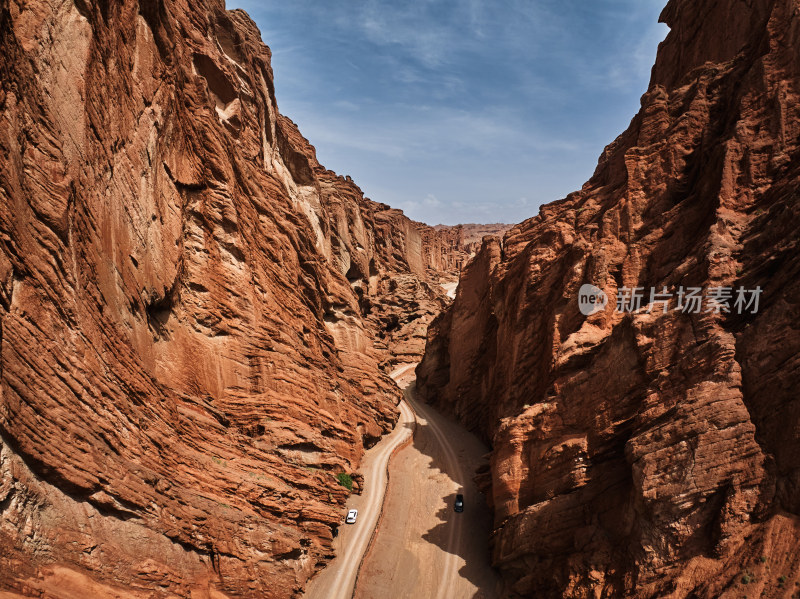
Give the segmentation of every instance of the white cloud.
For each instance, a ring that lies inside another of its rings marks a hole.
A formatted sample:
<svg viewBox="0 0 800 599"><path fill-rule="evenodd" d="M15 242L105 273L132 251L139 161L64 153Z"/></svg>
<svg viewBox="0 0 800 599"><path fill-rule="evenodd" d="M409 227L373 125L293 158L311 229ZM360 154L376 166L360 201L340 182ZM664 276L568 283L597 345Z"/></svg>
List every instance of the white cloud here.
<svg viewBox="0 0 800 599"><path fill-rule="evenodd" d="M556 199L579 187L592 172L602 147L628 124L646 84L656 45L667 29L653 17L667 0L526 0L419 0L409 3L369 0L334 3L316 0L263 4L254 0L237 0L252 10L273 50L277 95L282 111L295 120L317 149L322 164L351 176L375 199L406 209L411 217L428 222L463 220L520 220L535 213L538 203Z"/></svg>

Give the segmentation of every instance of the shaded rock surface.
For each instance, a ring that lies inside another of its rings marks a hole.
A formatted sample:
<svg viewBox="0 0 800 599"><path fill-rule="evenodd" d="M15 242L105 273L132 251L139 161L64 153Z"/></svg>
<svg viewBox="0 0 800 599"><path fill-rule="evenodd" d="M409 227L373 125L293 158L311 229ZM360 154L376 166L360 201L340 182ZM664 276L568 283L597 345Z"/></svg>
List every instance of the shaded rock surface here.
<svg viewBox="0 0 800 599"><path fill-rule="evenodd" d="M492 499L495 517L492 560L504 572L508 597L793 597L800 579L800 270L800 8L795 0L707 1L670 0L661 17L672 29L660 47L649 87L629 128L605 149L593 177L582 188L497 238L488 238L462 275L455 302L431 327L425 357L417 371L419 388L429 403L450 412L492 444L491 469L478 475ZM758 311L709 311L707 302L697 314L652 302L648 290L681 287L762 289ZM578 310L578 289L587 282L603 289L611 300L606 308L588 317ZM638 287L647 294L638 313L615 311L617 291Z"/></svg>
<svg viewBox="0 0 800 599"><path fill-rule="evenodd" d="M399 211L366 199L353 182L319 166L313 148L276 106L269 52L253 22L241 11L225 11L222 0L113 1L12 0L0 5L0 393L0 591L36 597L296 597L309 577L330 559L332 532L340 523L347 494L335 475L356 470L364 450L395 424L398 392L381 368L395 350L416 358L422 352L426 323L447 303L437 277L455 277L452 236L409 220Z"/></svg>

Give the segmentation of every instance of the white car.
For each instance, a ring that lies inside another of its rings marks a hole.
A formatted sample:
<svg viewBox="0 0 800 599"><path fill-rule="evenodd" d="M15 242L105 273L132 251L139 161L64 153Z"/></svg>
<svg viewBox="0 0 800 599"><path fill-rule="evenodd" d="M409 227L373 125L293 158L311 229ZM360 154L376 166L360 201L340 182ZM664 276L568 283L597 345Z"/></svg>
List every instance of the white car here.
<svg viewBox="0 0 800 599"><path fill-rule="evenodd" d="M358 510L354 509L352 509L348 511L346 519L346 523L349 524L354 524L356 521L358 514Z"/></svg>

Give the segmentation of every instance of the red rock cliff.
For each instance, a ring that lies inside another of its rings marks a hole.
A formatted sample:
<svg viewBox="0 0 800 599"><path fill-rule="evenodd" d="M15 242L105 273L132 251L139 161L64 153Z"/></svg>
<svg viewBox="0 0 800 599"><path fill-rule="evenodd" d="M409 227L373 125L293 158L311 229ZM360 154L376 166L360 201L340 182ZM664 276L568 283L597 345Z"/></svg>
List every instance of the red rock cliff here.
<svg viewBox="0 0 800 599"><path fill-rule="evenodd" d="M385 280L395 277L417 290L426 319L444 305L441 291L426 278L425 235L402 214L365 199L355 184L320 167L309 144L277 109L269 52L253 22L241 11L226 12L222 1L174 0L155 1L13 0L0 4L0 360L0 590L38 597L287 597L297 595L307 579L331 557L331 530L339 524L346 495L335 474L355 470L364 450L395 422L397 393L378 365L388 359L389 342L374 343L391 319L384 311Z"/></svg>
<svg viewBox="0 0 800 599"><path fill-rule="evenodd" d="M508 597L793 597L800 579L800 302L800 194L800 7L796 0L671 0L661 16L672 29L660 47L649 88L630 127L604 151L592 179L578 192L550 205L497 240L489 239L463 275L454 305L431 326L425 357L418 370L419 387L428 402L450 411L492 443L491 470L482 474L495 511L494 562L505 574ZM614 310L616 293L623 288L664 288L761 287L759 312L683 312L675 306L625 314ZM578 309L578 289L587 282L603 289L611 300L605 309L586 318Z"/></svg>

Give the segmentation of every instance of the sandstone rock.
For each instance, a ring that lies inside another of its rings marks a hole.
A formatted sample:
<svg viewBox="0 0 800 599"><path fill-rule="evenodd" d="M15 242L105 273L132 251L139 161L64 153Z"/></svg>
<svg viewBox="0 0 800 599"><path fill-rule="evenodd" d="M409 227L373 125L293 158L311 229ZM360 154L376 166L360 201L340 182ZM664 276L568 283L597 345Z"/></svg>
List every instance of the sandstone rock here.
<svg viewBox="0 0 800 599"><path fill-rule="evenodd" d="M0 297L2 375L0 379L0 591L38 597L296 597L309 577L331 558L332 530L340 524L347 494L335 474L356 470L364 450L394 425L398 391L381 369L396 346L409 358L421 354L424 337L408 323L425 325L447 301L437 284L437 269L450 268L451 237L409 220L402 213L367 200L355 184L324 169L294 124L278 112L268 49L254 23L241 10L225 11L221 0L87 2L83 0L13 0L0 6Z"/></svg>
<svg viewBox="0 0 800 599"><path fill-rule="evenodd" d="M798 577L800 449L800 339L797 316L800 305L800 264L796 249L800 227L800 13L795 2L782 0L692 2L671 0L661 16L672 30L662 44L641 109L626 132L606 148L590 181L578 192L548 206L498 239L488 239L463 274L454 305L431 326L425 357L418 370L419 388L429 402L454 414L493 445L489 488L495 512L494 563L505 573L507 597L691 597L792 596ZM686 313L675 309L623 314L614 310L617 291L625 287L661 288L728 287L763 290L758 313ZM587 282L603 289L611 300L606 309L587 317L578 310L578 289ZM753 591L741 587L742 572L759 570Z"/></svg>

